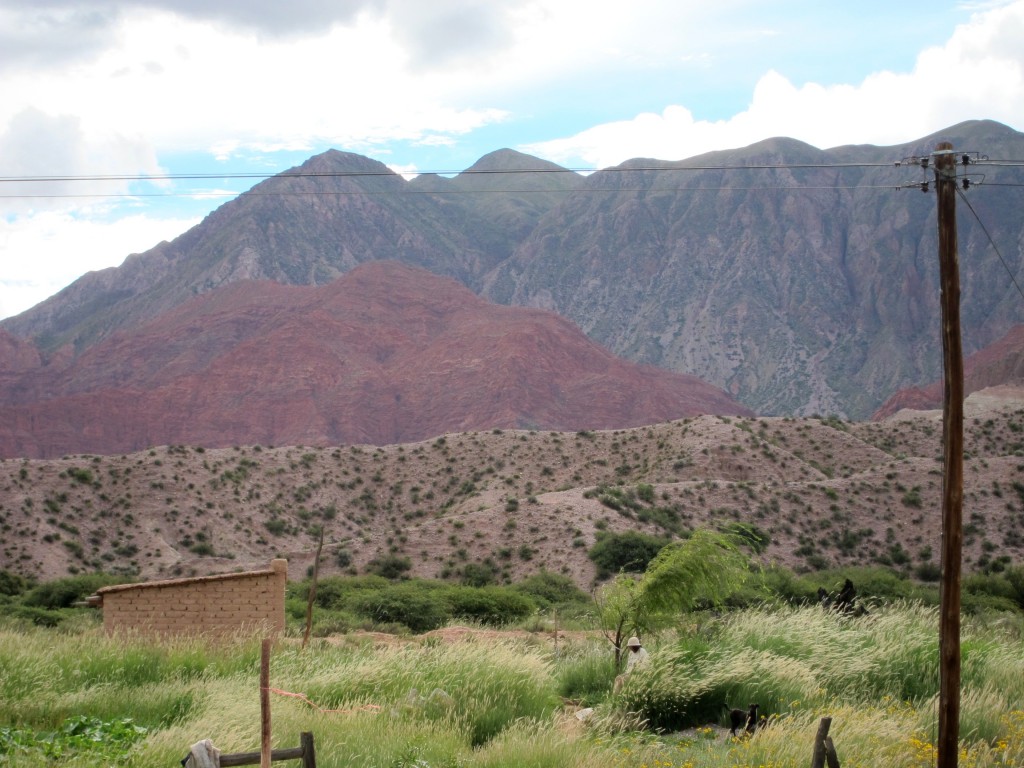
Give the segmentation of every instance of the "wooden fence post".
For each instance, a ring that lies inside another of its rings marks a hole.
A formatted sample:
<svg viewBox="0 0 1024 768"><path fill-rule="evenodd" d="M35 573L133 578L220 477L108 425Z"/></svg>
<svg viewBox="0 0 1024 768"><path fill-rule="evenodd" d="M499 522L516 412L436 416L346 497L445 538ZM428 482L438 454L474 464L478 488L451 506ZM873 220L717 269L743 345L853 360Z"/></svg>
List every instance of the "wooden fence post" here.
<svg viewBox="0 0 1024 768"><path fill-rule="evenodd" d="M303 768L316 768L315 748L313 736L312 732L302 732L300 736L300 746L303 752Z"/></svg>
<svg viewBox="0 0 1024 768"><path fill-rule="evenodd" d="M825 755L828 768L840 768L840 764L838 758L834 745L830 736L825 738L824 742L825 746Z"/></svg>
<svg viewBox="0 0 1024 768"><path fill-rule="evenodd" d="M260 677L261 733L261 759L260 764L261 768L271 768L272 757L271 738L271 727L269 691L269 677L270 653L272 640L267 638L262 641Z"/></svg>
<svg viewBox="0 0 1024 768"><path fill-rule="evenodd" d="M825 768L826 752L826 747L825 742L828 736L832 718L828 717L823 717L820 721L816 736L815 735L814 746L812 755L811 768Z"/></svg>

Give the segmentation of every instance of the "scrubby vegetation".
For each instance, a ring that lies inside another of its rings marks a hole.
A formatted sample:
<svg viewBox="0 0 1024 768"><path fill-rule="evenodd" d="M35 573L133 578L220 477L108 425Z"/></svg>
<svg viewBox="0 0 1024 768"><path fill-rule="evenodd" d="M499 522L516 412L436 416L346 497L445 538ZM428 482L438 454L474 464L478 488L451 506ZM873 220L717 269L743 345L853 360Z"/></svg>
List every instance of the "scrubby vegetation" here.
<svg viewBox="0 0 1024 768"><path fill-rule="evenodd" d="M511 585L543 566L574 579L585 591L623 569L642 571L662 542L683 540L702 527L741 536L761 564L780 563L807 574L867 564L884 566L921 582L936 582L941 538L941 427L938 414L925 412L880 422L852 423L829 417L726 418L709 415L635 428L572 433L532 430L500 430L452 434L413 444L382 446L163 446L120 456L73 455L47 461L0 459L0 568L34 578L105 571L136 579L171 578L261 567L278 553L288 552L293 578L308 570L323 533L322 574L433 578L470 586ZM1017 402L992 403L965 420L964 574L986 576L1024 564L1024 450L1021 443L1023 410Z"/></svg>

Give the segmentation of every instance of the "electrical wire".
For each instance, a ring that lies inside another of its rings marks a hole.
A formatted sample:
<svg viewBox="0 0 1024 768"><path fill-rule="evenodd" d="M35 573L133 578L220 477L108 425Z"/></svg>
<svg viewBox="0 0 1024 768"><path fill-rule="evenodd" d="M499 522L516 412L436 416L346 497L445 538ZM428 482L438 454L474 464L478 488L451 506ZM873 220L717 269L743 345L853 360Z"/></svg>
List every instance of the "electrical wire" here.
<svg viewBox="0 0 1024 768"><path fill-rule="evenodd" d="M984 223L972 205L967 197L961 189L956 188L956 192L972 214L986 236L989 242L1003 266L1021 298L1024 299L1024 292L1021 288L1009 266Z"/></svg>
<svg viewBox="0 0 1024 768"><path fill-rule="evenodd" d="M628 192L659 193L746 191L772 191L789 190L804 191L827 190L897 190L905 187L895 184L882 185L790 185L756 186L682 187L594 187L558 190L518 189L483 190L354 190L276 191L249 190L244 192L225 191L217 192L191 191L156 193L133 193L129 192L105 193L17 194L0 194L0 199L125 198L171 198L190 197L206 199L236 197L303 197L316 196L435 195L476 195L488 193L517 194L574 194Z"/></svg>
<svg viewBox="0 0 1024 768"><path fill-rule="evenodd" d="M445 195L498 193L505 194L567 194L621 192L697 192L788 190L894 190L929 187L916 184L822 184L816 185L783 183L772 185L746 185L685 187L611 187L583 186L572 189L486 189L482 190L448 189L336 190L260 190L258 186L245 191L222 190L218 191L196 190L161 192L94 192L30 193L24 192L0 193L0 199L142 199L176 198L219 199L247 196L396 195ZM175 173L144 175L125 174L0 176L0 184L19 184L187 181L246 179L294 179L401 178L402 174L389 169L368 171L288 171L277 173L236 172L216 173ZM900 168L904 163L879 162L854 163L796 163L737 165L655 165L604 168L468 169L463 171L435 170L418 171L416 175L438 175L450 180L448 174L459 176L588 173L612 174L633 173L669 173L705 171L839 170L850 169ZM971 164L1015 167L1020 161L994 161L986 159ZM985 181L986 186L1024 187L1024 183Z"/></svg>
<svg viewBox="0 0 1024 768"><path fill-rule="evenodd" d="M324 172L312 171L269 173L241 172L213 173L123 174L95 175L64 175L0 176L0 183L26 183L100 181L131 181L142 182L184 180L225 179L314 178L394 177L403 175L390 169L385 171L332 171ZM892 163L806 163L739 165L688 165L617 167L600 169L594 168L481 169L416 171L416 175L500 175L586 173L608 173L698 171L718 170L723 171L807 169L867 168L892 167Z"/></svg>

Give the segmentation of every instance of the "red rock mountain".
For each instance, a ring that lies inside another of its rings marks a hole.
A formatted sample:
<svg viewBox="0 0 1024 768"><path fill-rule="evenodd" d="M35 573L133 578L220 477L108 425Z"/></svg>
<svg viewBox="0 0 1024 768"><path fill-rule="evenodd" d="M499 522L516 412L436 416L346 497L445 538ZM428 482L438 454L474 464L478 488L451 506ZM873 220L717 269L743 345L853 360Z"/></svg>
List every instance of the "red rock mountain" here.
<svg viewBox="0 0 1024 768"><path fill-rule="evenodd" d="M997 341L965 359L964 364L964 396L984 389L1002 385L1024 384L1024 325L1017 325ZM903 409L932 410L942 407L943 384L941 380L922 387L911 387L900 390L886 401L872 416L872 420L880 420Z"/></svg>
<svg viewBox="0 0 1024 768"><path fill-rule="evenodd" d="M958 231L962 290L961 321L965 351L976 352L1024 321L1024 303L1005 275L1022 273L1024 167L1011 161L1024 155L1024 133L992 121L975 119L898 146L855 145L822 149L782 137L681 160L635 159L585 176L507 148L489 154L453 178L425 174L408 181L378 161L330 149L226 202L185 234L127 258L121 266L89 273L34 308L0 322L0 328L34 343L45 357L63 348L77 356L120 330L131 330L207 291L238 281L267 279L291 285L325 285L363 263L389 259L456 279L493 303L555 310L604 347L629 360L701 377L761 414L825 414L864 420L895 390L941 377L940 318L935 195L897 191L920 180L920 168L905 166L902 159L926 156L941 140L992 159L976 169L959 167L973 179Z"/></svg>
<svg viewBox="0 0 1024 768"><path fill-rule="evenodd" d="M340 279L320 287L290 286L268 281L239 281L202 295L134 329L119 331L76 357L61 354L44 366L22 342L3 336L4 360L15 362L0 375L0 455L45 458L70 453L118 454L157 445L262 445L387 444L416 441L447 432L511 428L570 430L624 428L704 413L751 414L723 391L691 376L626 362L589 340L576 326L548 311L490 304L453 280L395 262L375 262L357 267Z"/></svg>

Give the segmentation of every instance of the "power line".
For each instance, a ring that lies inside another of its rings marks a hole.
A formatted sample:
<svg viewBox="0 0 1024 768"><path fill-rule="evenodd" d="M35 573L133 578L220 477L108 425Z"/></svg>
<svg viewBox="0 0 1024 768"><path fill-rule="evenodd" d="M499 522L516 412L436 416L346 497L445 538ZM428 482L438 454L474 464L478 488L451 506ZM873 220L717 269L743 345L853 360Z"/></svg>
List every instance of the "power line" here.
<svg viewBox="0 0 1024 768"><path fill-rule="evenodd" d="M557 193L647 192L752 191L788 189L793 190L895 190L913 188L930 191L930 184L923 182L919 184L870 184L860 185L798 184L680 187L609 187L583 186L572 189L510 189L478 190L449 189L335 190L276 190L218 191L194 190L163 192L0 193L0 199L65 199L224 198L241 196L371 195L382 194L426 194L433 195L493 193L512 194ZM584 174L669 173L711 171L729 172L748 171L875 169L920 165L927 172L928 158L916 156L893 162L818 163L671 165L620 166L602 169L590 168L566 168L433 170L417 171L417 176L518 176L538 174ZM403 178L403 174L388 170L290 171L275 173L240 172L200 173L0 176L0 184L20 184L188 181L246 179L316 179ZM1024 161L1008 160L993 160L975 153L963 153L963 164L1014 167L1024 165ZM967 182L974 186L984 183L989 186L1022 187L1024 183L984 181L983 177Z"/></svg>
<svg viewBox="0 0 1024 768"><path fill-rule="evenodd" d="M958 188L956 190L961 199L966 205L983 231L996 254L1002 264L1019 295L1024 299L1024 294L1013 273L984 223L962 190Z"/></svg>
<svg viewBox="0 0 1024 768"><path fill-rule="evenodd" d="M158 181L232 179L313 178L403 177L403 173L388 170L384 171L311 171L269 173L243 172L208 173L126 174L0 176L0 183L92 182L115 181L153 182ZM475 175L574 174L650 172L775 170L804 169L833 169L893 167L891 162L858 163L800 163L733 165L696 165L642 166L603 168L468 169L463 171L447 170L433 170L415 171L416 175L457 176Z"/></svg>
<svg viewBox="0 0 1024 768"><path fill-rule="evenodd" d="M0 193L0 199L45 199L174 198L187 197L204 198L249 197L371 196L380 195L476 195L492 193L509 194L578 194L624 192L643 192L647 193L666 192L774 191L787 190L805 191L826 190L896 190L908 188L904 185L889 184L885 185L804 185L685 187L594 187L560 190L536 189L466 190L318 190L303 191L295 190L270 191L252 190L241 192L230 191L210 192L205 191L150 193L113 192L107 193L5 194Z"/></svg>

